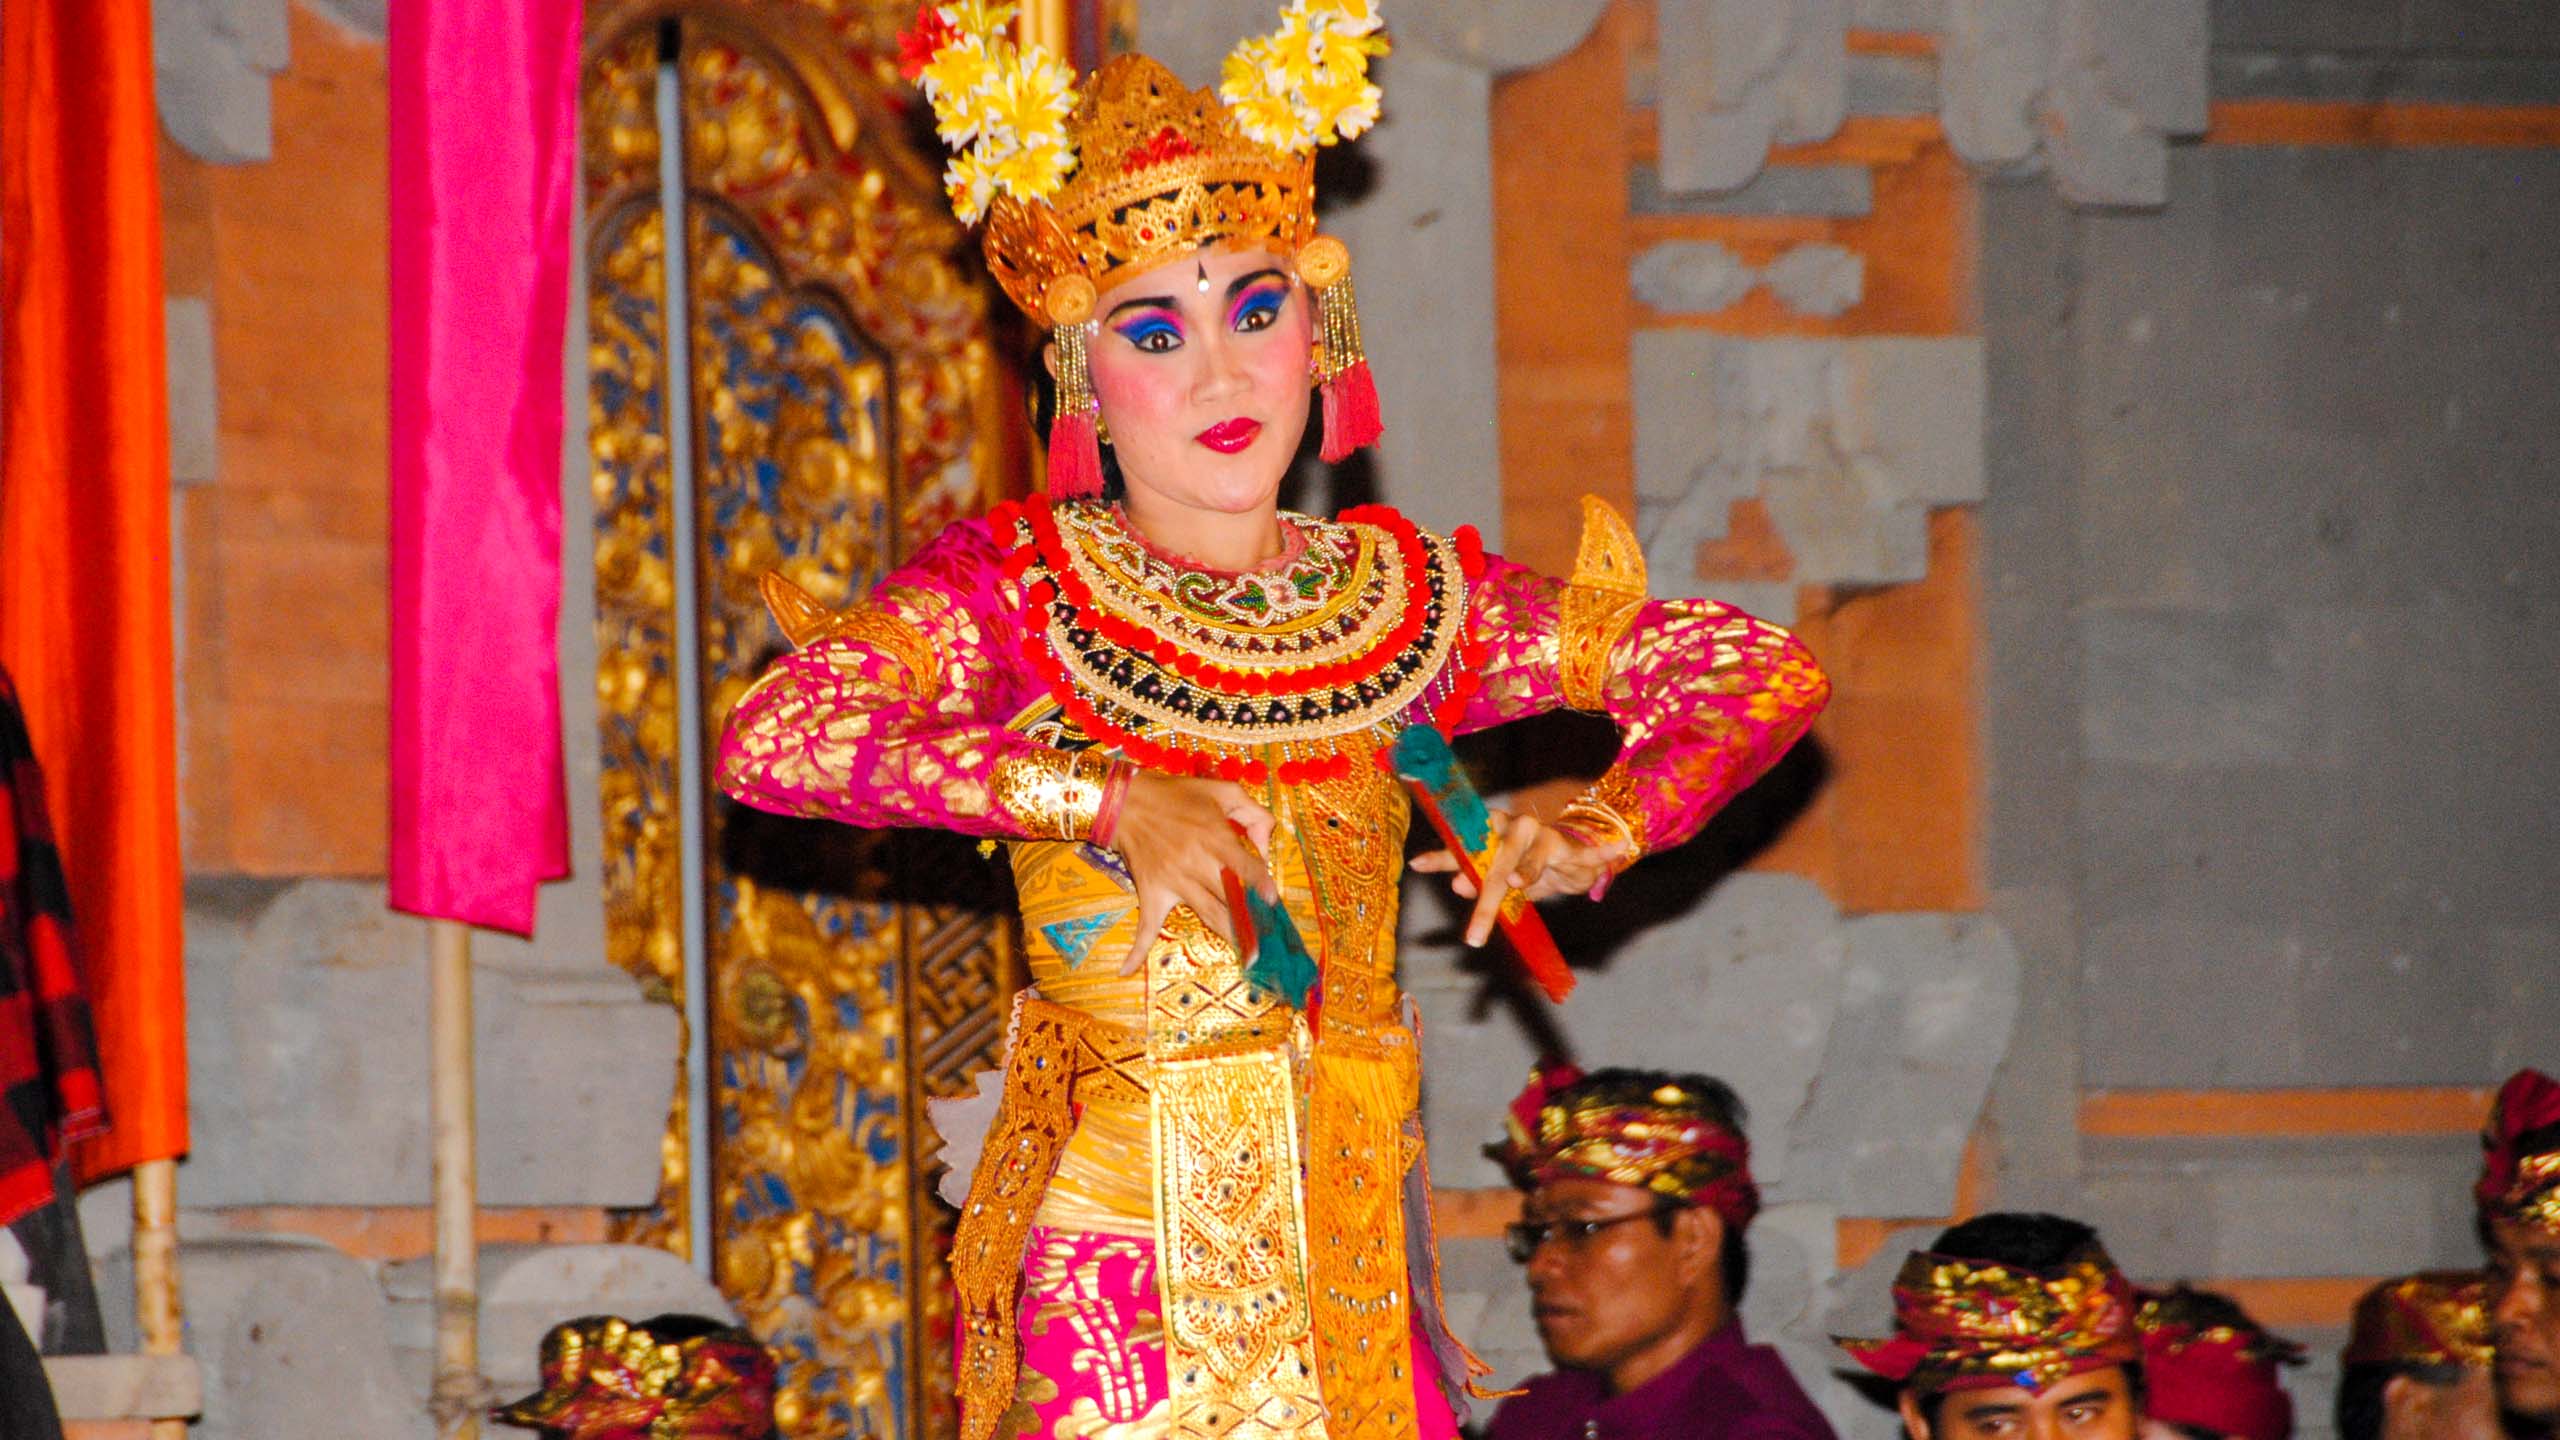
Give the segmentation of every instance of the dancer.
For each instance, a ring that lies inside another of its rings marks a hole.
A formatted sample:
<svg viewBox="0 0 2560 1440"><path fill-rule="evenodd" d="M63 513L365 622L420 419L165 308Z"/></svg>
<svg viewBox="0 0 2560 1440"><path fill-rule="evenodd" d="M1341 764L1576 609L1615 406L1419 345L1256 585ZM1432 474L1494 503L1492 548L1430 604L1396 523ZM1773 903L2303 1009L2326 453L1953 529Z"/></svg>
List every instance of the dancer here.
<svg viewBox="0 0 2560 1440"><path fill-rule="evenodd" d="M927 9L906 53L956 155L948 178L958 214L983 224L991 273L1048 335L1057 395L1046 492L950 528L852 610L824 619L737 704L722 745L723 788L758 808L870 826L933 826L1009 843L1034 985L1016 1004L1001 1091L954 1240L963 1435L1392 1437L1453 1434L1456 1384L1474 1365L1438 1322L1413 1031L1395 985L1393 939L1410 804L1376 757L1407 726L1464 732L1569 705L1613 718L1625 745L1606 777L1550 821L1497 814L1480 892L1445 852L1415 859L1475 901L1466 938L1484 944L1509 905L1601 890L1640 855L1682 841L1795 742L1828 694L1814 660L1785 632L1711 601L1647 601L1633 539L1606 518L1587 535L1575 582L1561 584L1371 506L1328 520L1280 512L1276 498L1320 389L1328 457L1379 433L1344 246L1315 229L1312 154L1375 118L1366 60L1384 47L1370 0L1299 0L1229 62L1223 100L1142 57L1119 57L1082 83L1047 54L1002 38L1012 6L971 0Z"/></svg>

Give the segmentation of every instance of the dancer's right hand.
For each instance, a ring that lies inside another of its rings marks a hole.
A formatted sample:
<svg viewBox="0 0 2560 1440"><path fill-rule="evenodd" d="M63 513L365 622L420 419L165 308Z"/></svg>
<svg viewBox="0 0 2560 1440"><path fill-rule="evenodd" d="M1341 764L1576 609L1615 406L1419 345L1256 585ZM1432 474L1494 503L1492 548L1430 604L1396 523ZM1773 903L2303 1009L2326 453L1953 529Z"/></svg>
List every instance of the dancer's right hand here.
<svg viewBox="0 0 2560 1440"><path fill-rule="evenodd" d="M1189 905L1210 928L1241 948L1243 938L1234 934L1221 871L1231 870L1266 899L1277 899L1265 859L1276 822L1274 816L1238 784L1141 770L1131 779L1111 843L1129 866L1138 899L1138 935L1120 973L1136 975L1175 905Z"/></svg>

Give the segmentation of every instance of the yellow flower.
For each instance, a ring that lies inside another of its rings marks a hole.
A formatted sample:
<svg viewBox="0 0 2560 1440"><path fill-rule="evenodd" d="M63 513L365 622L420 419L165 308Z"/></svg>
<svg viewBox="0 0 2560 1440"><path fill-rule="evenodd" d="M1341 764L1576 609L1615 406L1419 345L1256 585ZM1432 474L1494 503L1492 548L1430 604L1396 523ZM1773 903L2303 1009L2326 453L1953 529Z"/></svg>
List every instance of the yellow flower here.
<svg viewBox="0 0 2560 1440"><path fill-rule="evenodd" d="M1375 0L1290 0L1275 32L1244 41L1229 55L1222 72L1221 94L1240 129L1259 143L1288 151L1359 136L1378 120L1379 89L1367 81L1368 60L1388 50Z"/></svg>
<svg viewBox="0 0 2560 1440"><path fill-rule="evenodd" d="M997 37L1012 23L1019 11L1019 6L1009 0L956 0L940 7L941 15L964 35L977 38L983 41Z"/></svg>
<svg viewBox="0 0 2560 1440"><path fill-rule="evenodd" d="M1271 45L1265 40L1249 41L1227 57L1223 67L1221 95L1240 130L1259 144L1283 150L1304 149L1314 139L1298 109L1291 102L1285 84L1276 84L1266 57Z"/></svg>
<svg viewBox="0 0 2560 1440"><path fill-rule="evenodd" d="M1063 63L1038 51L1014 56L1015 63L1004 67L989 95L989 127L996 133L1026 138L1037 135L1052 136L1063 144L1068 118L1073 108L1075 76Z"/></svg>
<svg viewBox="0 0 2560 1440"><path fill-rule="evenodd" d="M945 183L955 215L964 224L973 224L983 216L995 193L997 182L995 172L978 151L973 148L955 153L945 174Z"/></svg>
<svg viewBox="0 0 2560 1440"><path fill-rule="evenodd" d="M1379 88L1355 72L1350 77L1311 88L1307 93L1307 105L1316 118L1315 130L1321 143L1331 143L1337 138L1352 139L1368 130L1379 117L1382 96Z"/></svg>
<svg viewBox="0 0 2560 1440"><path fill-rule="evenodd" d="M935 107L938 132L946 143L957 145L976 138L987 119L986 92L998 82L996 60L983 44L964 40L947 46L936 54L920 74L918 81Z"/></svg>
<svg viewBox="0 0 2560 1440"><path fill-rule="evenodd" d="M1308 16L1310 23L1319 27L1339 29L1355 34L1367 34L1380 28L1383 22L1374 0L1303 0L1297 8Z"/></svg>
<svg viewBox="0 0 2560 1440"><path fill-rule="evenodd" d="M1019 147L994 165L993 174L997 186L1018 198L1036 200L1054 193L1071 171L1075 162L1072 151L1062 144L1043 144Z"/></svg>

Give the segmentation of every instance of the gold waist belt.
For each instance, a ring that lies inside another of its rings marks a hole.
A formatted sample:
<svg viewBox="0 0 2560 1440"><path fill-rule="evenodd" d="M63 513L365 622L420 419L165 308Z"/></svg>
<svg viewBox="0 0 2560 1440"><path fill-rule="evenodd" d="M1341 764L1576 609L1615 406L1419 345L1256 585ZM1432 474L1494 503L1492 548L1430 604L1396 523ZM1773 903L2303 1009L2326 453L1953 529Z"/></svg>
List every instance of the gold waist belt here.
<svg viewBox="0 0 2560 1440"><path fill-rule="evenodd" d="M956 1231L952 1267L961 1318L958 1388L964 1440L988 1440L1012 1400L1019 1362L1016 1312L1028 1232L1082 1103L1150 1102L1155 1153L1155 1207L1173 1432L1181 1440L1300 1440L1412 1436L1415 1424L1402 1185L1418 1072L1409 1036L1319 1036L1308 1072L1304 1155L1297 1118L1300 1078L1284 1033L1237 1045L1237 1033L1168 1032L1156 1038L1026 994L1019 1003L1002 1098Z"/></svg>

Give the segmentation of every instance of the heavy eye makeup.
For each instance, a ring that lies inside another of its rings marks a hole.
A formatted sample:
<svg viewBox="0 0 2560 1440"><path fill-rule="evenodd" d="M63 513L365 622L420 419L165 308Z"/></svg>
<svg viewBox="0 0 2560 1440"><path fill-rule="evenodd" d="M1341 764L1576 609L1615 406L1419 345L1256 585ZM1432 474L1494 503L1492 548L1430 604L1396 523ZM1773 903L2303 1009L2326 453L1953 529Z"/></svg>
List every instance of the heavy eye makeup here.
<svg viewBox="0 0 2560 1440"><path fill-rule="evenodd" d="M1168 307L1143 309L1113 323L1114 331L1141 353L1162 354L1179 348L1184 338L1179 322Z"/></svg>
<svg viewBox="0 0 2560 1440"><path fill-rule="evenodd" d="M1146 354L1165 354L1180 349L1186 340L1177 303L1167 298L1150 297L1129 301L1116 309L1107 324L1136 351ZM1237 334L1254 333L1274 325L1283 311L1289 291L1288 277L1274 268L1239 278L1229 286L1228 327Z"/></svg>
<svg viewBox="0 0 2560 1440"><path fill-rule="evenodd" d="M1274 271L1265 271L1246 279L1231 308L1228 322L1231 329L1239 333L1250 333L1264 329L1277 322L1288 297L1287 279Z"/></svg>

